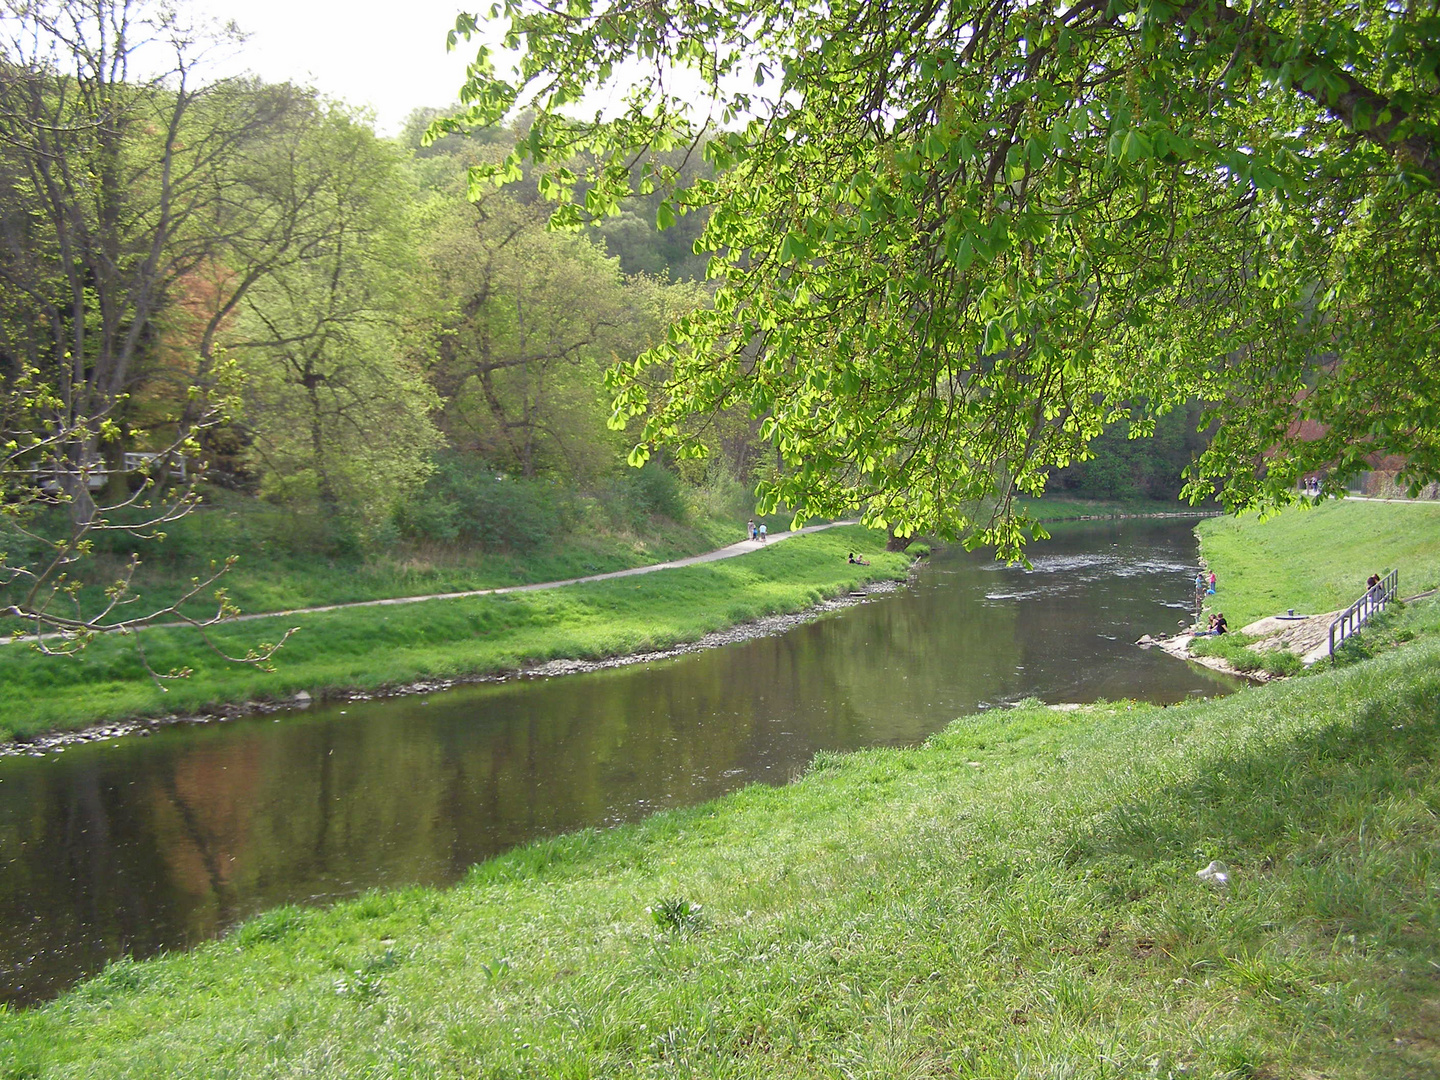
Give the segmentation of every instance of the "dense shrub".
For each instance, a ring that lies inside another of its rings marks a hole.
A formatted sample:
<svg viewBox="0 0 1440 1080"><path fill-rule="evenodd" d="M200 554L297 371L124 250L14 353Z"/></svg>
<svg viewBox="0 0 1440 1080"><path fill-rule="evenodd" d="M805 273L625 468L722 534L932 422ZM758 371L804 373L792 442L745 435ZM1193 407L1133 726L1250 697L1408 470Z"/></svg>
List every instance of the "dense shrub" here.
<svg viewBox="0 0 1440 1080"><path fill-rule="evenodd" d="M736 478L722 462L703 476L694 492L697 503L696 509L704 516L743 521L754 515L756 499L753 489Z"/></svg>
<svg viewBox="0 0 1440 1080"><path fill-rule="evenodd" d="M450 455L442 458L421 492L398 510L396 519L402 533L413 538L445 542L463 542L491 550L527 548L551 542L564 531L577 514L573 495L549 480L508 477L473 459Z"/></svg>
<svg viewBox="0 0 1440 1080"><path fill-rule="evenodd" d="M613 520L619 524L642 532L651 516L658 515L683 524L689 516L684 490L677 476L658 461L652 459L639 469L627 468L609 484L602 494L602 502Z"/></svg>

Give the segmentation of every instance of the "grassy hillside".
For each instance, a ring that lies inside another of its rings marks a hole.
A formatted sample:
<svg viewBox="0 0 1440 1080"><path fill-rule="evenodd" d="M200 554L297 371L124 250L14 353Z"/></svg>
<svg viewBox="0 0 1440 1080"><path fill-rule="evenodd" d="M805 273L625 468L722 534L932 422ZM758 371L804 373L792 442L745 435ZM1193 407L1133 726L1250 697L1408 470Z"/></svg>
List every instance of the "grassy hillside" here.
<svg viewBox="0 0 1440 1080"><path fill-rule="evenodd" d="M193 630L157 628L131 638L102 637L73 660L44 657L23 644L0 645L0 739L77 727L115 718L197 711L261 697L286 698L303 689L317 698L338 688L372 688L419 679L504 671L554 658L597 658L665 647L768 614L798 611L869 581L905 577L909 557L883 551L884 535L853 526L802 536L735 559L561 589L267 618L216 628L213 639L231 655L241 655L257 642L278 641L288 627L300 628L275 658L273 673L226 661L206 647ZM193 674L161 686L145 671L145 659L156 672L189 667ZM873 564L863 567L847 563L847 551L865 552Z"/></svg>
<svg viewBox="0 0 1440 1080"><path fill-rule="evenodd" d="M142 560L133 584L148 608L175 598L193 577L208 578L213 561L237 554L236 566L219 582L244 613L560 580L656 563L708 551L744 538L744 517L722 518L697 505L682 523L658 514L622 513L622 508L571 495L572 527L497 548L459 541L449 543L374 539L363 545L351 537L337 537L323 516L297 513L223 490L208 489L205 502L187 516L169 525L163 539L144 540L122 534L101 534L94 556L72 567L72 578L84 583L79 595L83 609L95 610L109 585L122 575L132 553ZM18 557L37 558L0 520L0 544ZM214 612L208 594L186 610L199 618ZM788 528L788 517L778 514L766 519L772 533ZM0 622L0 631L27 626Z"/></svg>
<svg viewBox="0 0 1440 1080"><path fill-rule="evenodd" d="M1440 586L1440 503L1398 503L1344 500L1323 503L1316 508L1294 507L1263 523L1255 515L1206 519L1199 527L1202 555L1218 575L1220 588L1211 604L1225 611L1232 628L1293 608L1308 614L1344 608L1363 594L1368 576L1398 568L1402 597Z"/></svg>
<svg viewBox="0 0 1440 1080"><path fill-rule="evenodd" d="M377 893L327 910L280 908L189 954L116 965L51 1006L0 1018L0 1077L249 1077L902 1076L1421 1077L1440 1071L1434 957L1440 954L1440 771L1440 640L1433 631L1403 651L1324 675L1176 709L1115 704L1067 714L1036 706L961 720L920 748L819 757L804 780L784 789L759 788L630 827L539 842L478 867L458 888ZM1229 866L1227 888L1196 877L1212 859Z"/></svg>

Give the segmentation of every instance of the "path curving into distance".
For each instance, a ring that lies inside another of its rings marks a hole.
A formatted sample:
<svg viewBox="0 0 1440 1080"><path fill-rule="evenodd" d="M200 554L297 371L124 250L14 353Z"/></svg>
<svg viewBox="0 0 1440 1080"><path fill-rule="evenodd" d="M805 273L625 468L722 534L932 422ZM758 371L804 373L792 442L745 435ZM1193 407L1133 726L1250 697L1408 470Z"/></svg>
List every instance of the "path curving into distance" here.
<svg viewBox="0 0 1440 1080"><path fill-rule="evenodd" d="M741 556L801 535L825 530L834 527L858 524L857 520L843 520L809 526L773 535L765 542L745 540L708 552L665 562L561 580L454 592L350 602L328 605L245 614L224 621L228 624L266 618L326 612L346 609L409 604L430 601L537 591L584 583L641 575L663 570L700 564Z"/></svg>
<svg viewBox="0 0 1440 1080"><path fill-rule="evenodd" d="M744 540L710 552L655 564L561 580L482 589L371 600L244 614L223 620L225 625L267 618L327 612L346 609L408 604L430 601L545 590L583 583L633 576L731 558L747 554L794 537L835 527L858 524L857 520L844 520L810 526L770 536L766 542ZM32 642L62 637L61 633L48 633L39 635L0 636L0 645L17 642ZM163 622L128 628L131 632L157 626L172 626L180 624ZM116 630L102 630L101 633L121 632Z"/></svg>

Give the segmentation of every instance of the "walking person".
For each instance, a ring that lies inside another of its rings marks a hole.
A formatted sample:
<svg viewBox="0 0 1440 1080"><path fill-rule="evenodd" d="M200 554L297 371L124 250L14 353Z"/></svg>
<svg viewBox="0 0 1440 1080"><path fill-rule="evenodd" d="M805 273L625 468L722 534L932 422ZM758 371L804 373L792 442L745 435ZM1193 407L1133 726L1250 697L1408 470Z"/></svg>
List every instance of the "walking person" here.
<svg viewBox="0 0 1440 1080"><path fill-rule="evenodd" d="M753 518L747 522L747 538L753 541L759 538L758 536L756 524Z"/></svg>
<svg viewBox="0 0 1440 1080"><path fill-rule="evenodd" d="M767 539L767 525L763 522L761 522L758 527L758 538L761 543L765 543Z"/></svg>

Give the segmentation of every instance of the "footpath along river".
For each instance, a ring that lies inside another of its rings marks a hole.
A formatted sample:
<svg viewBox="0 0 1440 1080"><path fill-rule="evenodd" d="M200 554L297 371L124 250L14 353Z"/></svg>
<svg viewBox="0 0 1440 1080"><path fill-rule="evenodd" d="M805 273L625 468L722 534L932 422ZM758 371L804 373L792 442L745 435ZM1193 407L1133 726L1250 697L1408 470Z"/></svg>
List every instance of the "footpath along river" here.
<svg viewBox="0 0 1440 1080"><path fill-rule="evenodd" d="M958 551L940 553L920 569L913 586L774 636L653 663L546 679L528 679L209 725L164 727L153 736L78 745L61 754L0 758L0 1002L21 1005L47 999L111 959L191 946L264 909L289 902L326 902L379 886L451 883L477 861L536 837L632 820L664 808L692 804L754 782L785 783L818 751L917 743L957 716L1034 696L1053 703L1130 698L1166 704L1231 692L1237 681L1130 644L1143 634L1171 634L1185 617L1197 557L1192 520L1166 519L1056 526L1054 540L1033 546L1031 570Z"/></svg>

